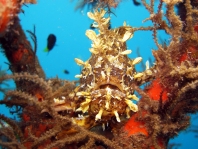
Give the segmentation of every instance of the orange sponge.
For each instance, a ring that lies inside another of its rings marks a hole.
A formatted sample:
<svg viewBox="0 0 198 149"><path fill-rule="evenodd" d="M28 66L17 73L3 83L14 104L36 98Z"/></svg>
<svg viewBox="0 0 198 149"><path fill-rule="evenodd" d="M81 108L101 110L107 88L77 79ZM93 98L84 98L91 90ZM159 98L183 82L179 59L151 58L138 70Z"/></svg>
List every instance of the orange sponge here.
<svg viewBox="0 0 198 149"><path fill-rule="evenodd" d="M162 100L162 101L166 101L168 99L167 94L167 90L161 86L159 82L161 81L157 78L157 79L154 80L151 84L147 91L146 91L149 96L152 100L158 100L156 101L160 100L160 96Z"/></svg>
<svg viewBox="0 0 198 149"><path fill-rule="evenodd" d="M20 2L17 0L0 0L0 37L4 34L7 29L8 29L9 25L13 24L13 19L16 15L17 16L18 13L20 9Z"/></svg>

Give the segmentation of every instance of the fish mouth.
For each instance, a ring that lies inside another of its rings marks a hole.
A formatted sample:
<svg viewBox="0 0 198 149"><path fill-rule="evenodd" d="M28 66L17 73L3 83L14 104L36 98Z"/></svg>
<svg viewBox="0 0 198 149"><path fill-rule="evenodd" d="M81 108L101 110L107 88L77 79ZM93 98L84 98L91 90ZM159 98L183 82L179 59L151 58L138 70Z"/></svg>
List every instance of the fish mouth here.
<svg viewBox="0 0 198 149"><path fill-rule="evenodd" d="M103 82L99 84L94 88L95 90L102 89L111 88L109 89L117 90L123 92L123 90L121 84L117 84L116 82L116 84L113 82L107 82L109 83L105 82Z"/></svg>
<svg viewBox="0 0 198 149"><path fill-rule="evenodd" d="M120 90L118 87L112 84L103 84L99 86L99 90L100 89L110 88L116 90Z"/></svg>

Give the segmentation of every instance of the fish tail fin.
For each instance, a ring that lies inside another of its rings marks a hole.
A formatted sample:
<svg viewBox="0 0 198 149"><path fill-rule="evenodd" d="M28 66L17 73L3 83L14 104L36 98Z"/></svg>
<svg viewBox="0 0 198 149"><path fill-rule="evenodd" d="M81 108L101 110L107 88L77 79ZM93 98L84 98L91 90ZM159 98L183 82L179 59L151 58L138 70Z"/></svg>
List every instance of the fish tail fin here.
<svg viewBox="0 0 198 149"><path fill-rule="evenodd" d="M49 49L47 47L42 51L46 52L49 52Z"/></svg>

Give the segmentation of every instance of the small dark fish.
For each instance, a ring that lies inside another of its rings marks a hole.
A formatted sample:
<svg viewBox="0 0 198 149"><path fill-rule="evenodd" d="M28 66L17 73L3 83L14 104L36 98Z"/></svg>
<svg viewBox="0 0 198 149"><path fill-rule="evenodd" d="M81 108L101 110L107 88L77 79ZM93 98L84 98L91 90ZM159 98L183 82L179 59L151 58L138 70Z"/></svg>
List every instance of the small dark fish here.
<svg viewBox="0 0 198 149"><path fill-rule="evenodd" d="M66 74L69 74L69 71L65 69L63 72Z"/></svg>
<svg viewBox="0 0 198 149"><path fill-rule="evenodd" d="M44 52L48 52L52 50L55 45L56 41L56 36L54 34L50 34L47 39L47 46L44 50Z"/></svg>
<svg viewBox="0 0 198 149"><path fill-rule="evenodd" d="M136 0L133 0L134 5L139 6L141 3Z"/></svg>

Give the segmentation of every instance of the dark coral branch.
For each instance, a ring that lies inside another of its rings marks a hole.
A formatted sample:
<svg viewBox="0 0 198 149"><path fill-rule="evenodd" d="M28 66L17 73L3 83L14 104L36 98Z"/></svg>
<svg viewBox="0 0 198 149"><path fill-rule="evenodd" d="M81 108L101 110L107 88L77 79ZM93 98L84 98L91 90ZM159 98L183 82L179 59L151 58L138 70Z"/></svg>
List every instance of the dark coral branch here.
<svg viewBox="0 0 198 149"><path fill-rule="evenodd" d="M24 32L21 27L19 23L19 19L16 17L12 26L10 26L10 30L2 37L0 38L0 42L2 46L3 50L3 52L6 56L7 57L9 62L10 62L10 69L11 69L13 73L28 72L32 74L36 74L43 78L45 78L45 75L40 65L39 64L37 57L35 55L34 51L33 51L29 42L26 37Z"/></svg>
<svg viewBox="0 0 198 149"><path fill-rule="evenodd" d="M14 130L20 138L23 138L23 132L22 134L21 130L17 124L17 123L12 120L1 114L0 116L0 120L1 120L7 124L14 129Z"/></svg>

